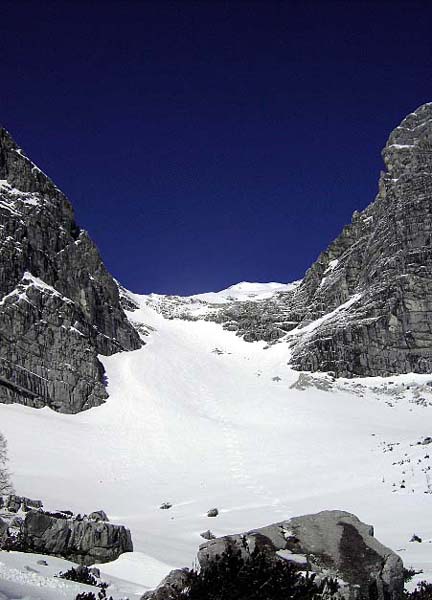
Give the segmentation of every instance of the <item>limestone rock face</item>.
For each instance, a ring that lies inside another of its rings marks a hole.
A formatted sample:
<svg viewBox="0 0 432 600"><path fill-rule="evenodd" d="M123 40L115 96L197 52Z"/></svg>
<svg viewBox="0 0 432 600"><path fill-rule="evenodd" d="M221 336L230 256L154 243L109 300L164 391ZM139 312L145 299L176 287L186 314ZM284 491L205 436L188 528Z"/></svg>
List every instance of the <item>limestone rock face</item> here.
<svg viewBox="0 0 432 600"><path fill-rule="evenodd" d="M22 529L23 542L27 551L52 555L66 558L72 561L85 565L108 562L117 559L123 552L131 552L133 548L130 531L123 526L117 525L102 521L67 519L57 518L38 511L31 510L26 515Z"/></svg>
<svg viewBox="0 0 432 600"><path fill-rule="evenodd" d="M120 303L118 286L106 269L94 244L86 233L77 226L70 203L52 181L27 158L4 129L0 130L0 402L7 403L16 402L35 407L48 406L61 412L75 413L102 403L107 396L104 384L103 367L96 355L109 355L119 351L137 349L141 344L140 337L127 319Z"/></svg>
<svg viewBox="0 0 432 600"><path fill-rule="evenodd" d="M85 565L108 562L114 560L123 553L133 550L130 531L123 526L109 523L107 515L103 510L95 511L88 516L75 515L70 511L66 510L53 513L43 510L43 505L41 501L15 495L0 496L0 548L15 549L19 551L39 553L66 558L72 561Z"/></svg>
<svg viewBox="0 0 432 600"><path fill-rule="evenodd" d="M200 546L198 557L199 564L203 567L227 550L229 546L235 543L245 556L256 548L273 552L283 559L293 561L302 569L306 568L324 576L336 577L344 582L339 590L341 597L377 600L397 600L403 597L403 561L391 550L384 546L373 537L373 528L361 522L355 515L342 511L324 511L319 513L297 517L238 535L227 536L208 541Z"/></svg>
<svg viewBox="0 0 432 600"><path fill-rule="evenodd" d="M409 372L432 373L432 104L426 104L407 116L391 135L383 151L383 156L387 171L381 174L378 194L374 202L361 213L354 213L352 221L307 272L301 284L287 293L280 293L266 301L234 303L211 317L250 341L257 340L275 341L285 336L293 347L292 365L299 370L334 372L338 376L377 376Z"/></svg>

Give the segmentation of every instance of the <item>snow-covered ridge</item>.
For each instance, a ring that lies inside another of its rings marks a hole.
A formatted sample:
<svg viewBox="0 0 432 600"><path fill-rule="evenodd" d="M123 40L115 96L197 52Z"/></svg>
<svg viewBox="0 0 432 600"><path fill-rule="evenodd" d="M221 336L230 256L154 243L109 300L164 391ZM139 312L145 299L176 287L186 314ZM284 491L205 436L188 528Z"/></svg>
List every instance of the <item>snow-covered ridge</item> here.
<svg viewBox="0 0 432 600"><path fill-rule="evenodd" d="M176 294L170 295L153 293L146 295L136 295L138 296L152 300L167 298L176 298L186 303L192 303L195 301L213 304L226 304L235 301L258 301L272 297L276 293L289 291L297 287L302 282L299 280L289 283L267 282L269 283L249 282L245 281L232 285L225 289L215 292L208 292L185 296Z"/></svg>
<svg viewBox="0 0 432 600"><path fill-rule="evenodd" d="M197 294L189 297L211 303L228 303L234 301L257 301L270 298L277 293L290 291L299 285L301 281L297 281L290 283L279 283L275 282L263 283L242 281L218 292L212 292Z"/></svg>
<svg viewBox="0 0 432 600"><path fill-rule="evenodd" d="M217 311L225 305L238 302L259 302L270 299L280 293L285 293L293 290L302 282L298 280L290 283L281 283L275 282L263 283L242 281L218 292L201 293L189 296L173 295L165 295L153 293L146 295L133 294L126 292L128 296L139 305L147 304L168 318L199 319Z"/></svg>

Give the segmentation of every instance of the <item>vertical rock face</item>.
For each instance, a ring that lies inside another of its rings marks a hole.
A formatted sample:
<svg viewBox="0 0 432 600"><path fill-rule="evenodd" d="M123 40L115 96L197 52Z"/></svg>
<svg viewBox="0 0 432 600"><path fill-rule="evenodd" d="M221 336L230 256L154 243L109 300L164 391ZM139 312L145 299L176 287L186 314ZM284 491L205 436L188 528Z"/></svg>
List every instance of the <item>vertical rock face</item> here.
<svg viewBox="0 0 432 600"><path fill-rule="evenodd" d="M339 376L370 376L414 372L421 373L432 372L432 104L426 104L407 116L392 133L383 151L386 172L381 174L378 194L374 202L362 213L354 213L352 221L307 272L301 284L290 292L279 294L269 301L250 303L235 303L214 317L230 329L235 330L247 340L263 339L269 341L281 338L295 328L299 329L290 339L293 345L292 365L300 370L332 371Z"/></svg>
<svg viewBox="0 0 432 600"><path fill-rule="evenodd" d="M120 305L118 287L106 269L95 246L85 231L81 230L75 222L72 207L62 192L19 149L6 130L0 128L0 403L17 402L36 407L48 406L61 412L74 413L100 404L107 396L103 381L103 368L97 356L138 348L141 344L138 334L128 321Z"/></svg>
<svg viewBox="0 0 432 600"><path fill-rule="evenodd" d="M381 175L378 194L374 202L362 213L354 215L352 223L318 260L306 275L302 289L305 306L311 307L305 311L304 319L315 319L340 308L295 347L293 364L303 370L332 370L341 375L383 375L408 372L426 373L432 371L432 249L431 243L432 225L432 104L426 104L405 118L391 135L382 153L388 171Z"/></svg>

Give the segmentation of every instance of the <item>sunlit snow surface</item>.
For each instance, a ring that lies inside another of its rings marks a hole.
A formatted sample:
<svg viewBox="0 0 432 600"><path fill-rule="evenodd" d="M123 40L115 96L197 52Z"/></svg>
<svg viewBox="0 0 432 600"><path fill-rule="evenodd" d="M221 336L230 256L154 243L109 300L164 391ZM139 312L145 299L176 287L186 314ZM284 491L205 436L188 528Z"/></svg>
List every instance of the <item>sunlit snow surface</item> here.
<svg viewBox="0 0 432 600"><path fill-rule="evenodd" d="M271 297L277 292L286 292L296 287L300 282L298 281L286 284L274 282L266 283L256 283L244 281L233 285L222 291L199 294L189 297L209 302L220 303L225 303L234 300L240 301L263 300Z"/></svg>
<svg viewBox="0 0 432 600"><path fill-rule="evenodd" d="M302 282L300 280L290 283L279 283L275 282L263 283L241 282L218 292L212 292L186 296L151 294L139 298L140 304L146 304L169 318L177 318L190 319L199 318L216 312L224 305L234 302L259 302L271 298L277 294L292 291Z"/></svg>
<svg viewBox="0 0 432 600"><path fill-rule="evenodd" d="M148 297L132 296L142 307L129 315L132 321L154 328L141 349L101 358L106 368L110 398L104 405L74 416L15 405L0 405L0 430L7 436L14 481L19 494L42 499L48 509L69 509L81 513L103 508L113 521L130 527L136 552L121 557L113 564L100 567L104 573L133 583L114 589L114 597L139 595L147 587L152 587L173 567L190 566L202 539L199 534L209 528L217 535L243 531L294 516L326 509L343 509L374 525L377 538L400 553L406 565L425 569L423 577L432 576L432 531L429 468L432 446L417 444L431 434L432 390L427 384L432 376L406 375L387 379L339 380L328 390L291 388L300 375L288 366L289 352L286 342L266 348L263 342L248 343L214 322L168 320L148 305ZM217 518L207 518L207 510L216 507L221 511ZM408 542L414 533L423 539L422 544ZM163 501L173 503L171 510L159 510ZM76 590L61 592L74 599ZM39 598L52 598L41 589ZM0 569L0 593L4 592Z"/></svg>

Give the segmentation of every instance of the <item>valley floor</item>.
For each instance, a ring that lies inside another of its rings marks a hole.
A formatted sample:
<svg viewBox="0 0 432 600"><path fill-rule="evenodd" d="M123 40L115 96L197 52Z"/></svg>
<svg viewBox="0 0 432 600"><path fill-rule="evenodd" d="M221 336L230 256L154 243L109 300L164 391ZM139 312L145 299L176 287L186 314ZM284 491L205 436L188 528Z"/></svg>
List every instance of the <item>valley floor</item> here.
<svg viewBox="0 0 432 600"><path fill-rule="evenodd" d="M287 365L289 350L284 342L265 349L264 342L247 343L213 322L166 320L137 297L143 308L130 314L131 319L155 328L140 350L102 358L107 371L109 399L103 406L72 416L15 405L0 405L0 429L8 439L11 467L17 494L43 499L45 507L86 513L103 508L113 521L130 527L136 551L100 568L106 574L135 584L122 590L131 597L156 584L173 567L191 566L201 540L200 533L208 529L217 535L238 532L326 508L352 511L362 520L374 525L376 538L400 553L406 565L425 570L423 577L432 578L432 531L428 447L417 443L431 434L432 396L427 385L432 376L405 375L389 379L338 381L327 391L312 386L302 390L291 387L300 376ZM207 518L207 510L218 507L219 517ZM164 501L174 505L168 511L159 508ZM409 542L414 533L422 538L422 543ZM2 591L1 571L3 560L0 552L0 599ZM70 590L56 596L74 598Z"/></svg>

